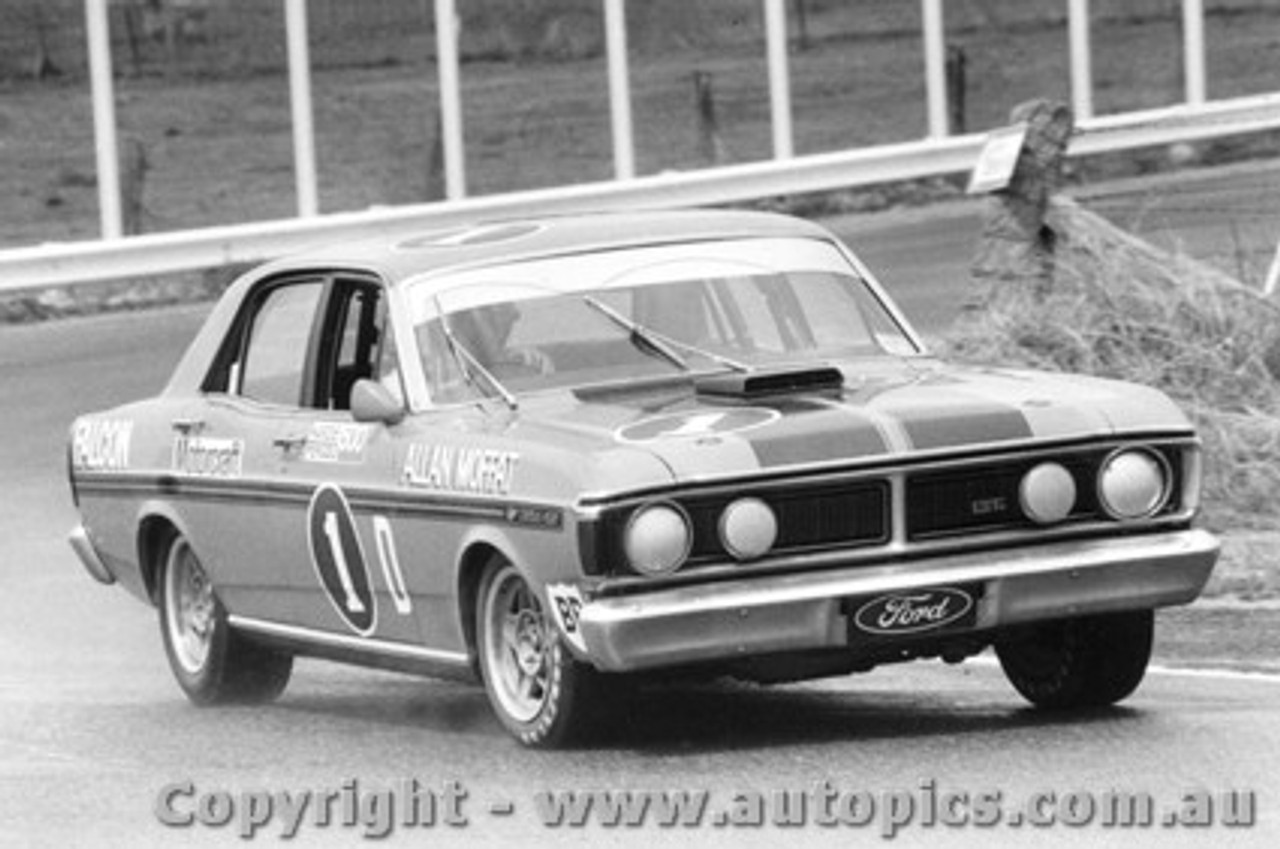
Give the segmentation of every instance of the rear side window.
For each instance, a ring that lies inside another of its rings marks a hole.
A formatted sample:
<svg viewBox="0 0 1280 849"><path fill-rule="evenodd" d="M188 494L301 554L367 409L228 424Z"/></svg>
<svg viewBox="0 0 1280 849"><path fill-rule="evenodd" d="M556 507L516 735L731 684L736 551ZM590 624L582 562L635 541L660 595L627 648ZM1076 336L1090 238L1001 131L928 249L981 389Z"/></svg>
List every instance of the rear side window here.
<svg viewBox="0 0 1280 849"><path fill-rule="evenodd" d="M309 341L324 285L317 281L276 287L267 293L254 315L243 357L240 363L240 395L265 403L299 406L302 402Z"/></svg>

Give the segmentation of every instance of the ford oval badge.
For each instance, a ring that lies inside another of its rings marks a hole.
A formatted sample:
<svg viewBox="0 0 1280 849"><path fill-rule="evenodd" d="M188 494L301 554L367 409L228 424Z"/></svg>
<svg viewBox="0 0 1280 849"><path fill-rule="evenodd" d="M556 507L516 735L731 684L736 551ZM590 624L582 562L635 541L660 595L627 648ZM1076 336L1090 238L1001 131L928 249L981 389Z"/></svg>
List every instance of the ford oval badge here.
<svg viewBox="0 0 1280 849"><path fill-rule="evenodd" d="M942 628L964 617L974 606L974 597L964 590L952 588L935 588L895 593L878 597L861 605L853 617L858 630L868 633L882 635L913 634Z"/></svg>

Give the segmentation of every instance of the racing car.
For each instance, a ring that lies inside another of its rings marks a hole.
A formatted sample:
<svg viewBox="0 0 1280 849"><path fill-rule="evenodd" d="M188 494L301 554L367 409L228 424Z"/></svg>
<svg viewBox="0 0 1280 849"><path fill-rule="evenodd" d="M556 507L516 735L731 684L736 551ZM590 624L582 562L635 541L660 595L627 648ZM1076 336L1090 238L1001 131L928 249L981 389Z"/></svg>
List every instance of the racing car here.
<svg viewBox="0 0 1280 849"><path fill-rule="evenodd" d="M630 681L669 675L727 676L768 683L841 675L920 657L959 662L993 647L1012 686L1037 707L1075 708L1115 704L1138 687L1150 659L1154 609L1195 600L1217 559L1218 540L1196 525L1203 457L1195 430L1166 395L1144 386L1083 376L947 364L934 357L857 255L820 225L775 214L697 210L501 221L328 245L255 268L228 287L158 396L77 418L68 445L70 485L81 520L69 539L90 575L156 607L163 646L178 685L196 705L274 700L285 688L299 655L482 683L498 720L526 746L553 747L588 736Z"/></svg>

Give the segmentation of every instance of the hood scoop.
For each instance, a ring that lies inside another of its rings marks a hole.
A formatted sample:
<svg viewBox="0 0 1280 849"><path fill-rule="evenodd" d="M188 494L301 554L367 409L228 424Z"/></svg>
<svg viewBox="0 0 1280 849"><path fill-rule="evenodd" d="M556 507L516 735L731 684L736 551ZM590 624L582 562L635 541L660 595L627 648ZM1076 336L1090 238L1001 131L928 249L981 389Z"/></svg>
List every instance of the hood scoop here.
<svg viewBox="0 0 1280 849"><path fill-rule="evenodd" d="M809 393L838 392L844 387L843 373L833 366L786 368L723 373L698 378L694 383L698 395L720 398L757 399L774 396Z"/></svg>

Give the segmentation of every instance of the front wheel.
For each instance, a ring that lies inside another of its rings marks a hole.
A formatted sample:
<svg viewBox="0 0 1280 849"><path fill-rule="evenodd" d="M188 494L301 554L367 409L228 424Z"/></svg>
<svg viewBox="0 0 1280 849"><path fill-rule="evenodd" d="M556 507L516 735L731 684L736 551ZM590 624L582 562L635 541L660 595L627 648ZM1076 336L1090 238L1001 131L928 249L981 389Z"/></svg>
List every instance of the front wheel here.
<svg viewBox="0 0 1280 849"><path fill-rule="evenodd" d="M192 702L201 706L236 702L257 703L273 700L285 689L292 670L292 656L249 642L230 628L226 614L204 569L188 541L180 535L175 535L168 546L160 576L159 615L162 638L172 672L183 691Z"/></svg>
<svg viewBox="0 0 1280 849"><path fill-rule="evenodd" d="M1121 701L1135 690L1144 676L1151 652L1155 617L1151 610L1075 618L1030 626L996 643L996 652L1008 680L1029 701L1038 707L1051 708L1101 707Z"/></svg>
<svg viewBox="0 0 1280 849"><path fill-rule="evenodd" d="M563 643L541 600L513 565L499 559L490 565L482 581L477 601L477 635L480 664L489 701L501 721L525 746L553 748L584 738L599 707L592 697L598 694L599 672L574 659Z"/></svg>

